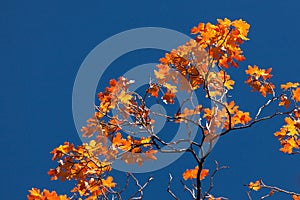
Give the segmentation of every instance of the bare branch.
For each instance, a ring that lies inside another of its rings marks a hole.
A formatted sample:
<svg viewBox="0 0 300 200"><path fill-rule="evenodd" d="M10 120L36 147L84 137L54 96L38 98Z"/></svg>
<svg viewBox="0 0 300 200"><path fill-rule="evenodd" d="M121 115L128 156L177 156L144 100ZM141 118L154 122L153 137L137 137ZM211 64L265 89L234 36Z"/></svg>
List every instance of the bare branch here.
<svg viewBox="0 0 300 200"><path fill-rule="evenodd" d="M129 200L133 200L142 199L143 197L143 191L146 186L153 180L153 177L149 177L147 181L142 185L140 184L138 179L131 173L128 173L133 179L138 187L139 189L132 195L131 196L129 199ZM139 194L140 194L139 196L135 196Z"/></svg>
<svg viewBox="0 0 300 200"><path fill-rule="evenodd" d="M179 200L179 199L171 190L171 182L173 178L171 174L169 174L169 179L167 191L174 199Z"/></svg>
<svg viewBox="0 0 300 200"><path fill-rule="evenodd" d="M219 163L216 161L215 160L216 167L213 173L211 174L210 179L210 186L204 196L204 197L208 197L211 195L209 195L212 190L214 186L213 181L214 177L217 173L219 171L223 169L226 169L230 167L226 166L223 166L219 167Z"/></svg>
<svg viewBox="0 0 300 200"><path fill-rule="evenodd" d="M190 189L182 180L180 181L184 188L184 190L189 192L193 198L193 199L197 199L196 198L195 194L196 196L194 189Z"/></svg>

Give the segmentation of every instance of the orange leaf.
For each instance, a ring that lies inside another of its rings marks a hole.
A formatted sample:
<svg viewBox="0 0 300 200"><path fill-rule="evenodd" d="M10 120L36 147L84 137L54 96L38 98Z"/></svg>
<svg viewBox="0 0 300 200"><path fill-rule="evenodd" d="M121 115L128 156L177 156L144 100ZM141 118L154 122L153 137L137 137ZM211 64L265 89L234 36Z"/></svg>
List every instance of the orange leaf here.
<svg viewBox="0 0 300 200"><path fill-rule="evenodd" d="M175 94L173 93L169 90L167 90L167 92L163 95L162 100L163 98L164 103L169 104L167 103L173 104L174 102Z"/></svg>
<svg viewBox="0 0 300 200"><path fill-rule="evenodd" d="M300 196L294 195L292 196L293 200L300 200Z"/></svg>
<svg viewBox="0 0 300 200"><path fill-rule="evenodd" d="M297 88L299 85L299 83L295 83L289 82L285 84L281 84L281 88L285 90L287 90L291 88Z"/></svg>
<svg viewBox="0 0 300 200"><path fill-rule="evenodd" d="M51 192L45 189L44 190L43 192L40 192L40 190L36 188L32 188L29 192L30 193L27 197L28 200L71 200L65 195L56 195L58 194L54 191Z"/></svg>
<svg viewBox="0 0 300 200"><path fill-rule="evenodd" d="M150 96L153 96L157 98L158 98L158 94L160 87L158 85L154 84L150 84L150 87L145 91L150 94L152 95Z"/></svg>
<svg viewBox="0 0 300 200"><path fill-rule="evenodd" d="M197 175L199 168L197 165L194 169L187 169L182 175L184 179L185 180L189 179L193 179L197 178ZM203 180L208 174L209 170L207 169L202 169L201 173L200 174L200 180Z"/></svg>
<svg viewBox="0 0 300 200"><path fill-rule="evenodd" d="M202 169L201 173L200 174L200 180L202 180L208 175L209 171L208 169Z"/></svg>
<svg viewBox="0 0 300 200"><path fill-rule="evenodd" d="M257 182L252 183L254 182L250 182L248 186L249 189L257 191L261 189L260 181L255 181Z"/></svg>
<svg viewBox="0 0 300 200"><path fill-rule="evenodd" d="M278 105L281 106L285 106L286 108L287 109L288 109L290 104L290 100L285 96L281 96L281 100Z"/></svg>
<svg viewBox="0 0 300 200"><path fill-rule="evenodd" d="M113 177L109 176L105 179L101 179L102 181L102 185L109 188L115 187L116 183L112 182L113 181Z"/></svg>
<svg viewBox="0 0 300 200"><path fill-rule="evenodd" d="M300 100L300 88L296 88L298 89L292 91L293 93L293 97L292 98L297 102L299 102Z"/></svg>

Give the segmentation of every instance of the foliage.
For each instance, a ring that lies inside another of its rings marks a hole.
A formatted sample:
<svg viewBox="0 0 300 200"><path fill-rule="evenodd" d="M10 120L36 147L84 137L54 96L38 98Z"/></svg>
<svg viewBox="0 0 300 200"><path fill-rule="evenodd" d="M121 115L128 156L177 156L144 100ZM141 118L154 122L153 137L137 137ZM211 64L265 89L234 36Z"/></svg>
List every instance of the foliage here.
<svg viewBox="0 0 300 200"><path fill-rule="evenodd" d="M211 193L213 186L213 178L218 171L227 167L216 164L215 170L204 169L204 165L217 139L233 131L248 128L260 122L273 119L278 116L284 116L284 125L273 135L278 139L280 146L279 150L286 154L299 154L300 138L300 110L299 106L300 96L300 84L288 82L277 87L271 82L272 74L272 68L264 69L254 65L249 65L245 72L248 77L245 82L253 92L257 92L265 99L265 103L259 107L256 113L250 113L242 110L232 99L228 104L225 99L230 98L228 94L234 89L235 82L227 72L227 68L239 68L239 63L246 59L240 46L246 41L250 25L241 19L232 21L226 18L218 19L216 25L209 23L200 23L191 29L191 33L195 35L195 39L191 40L168 53L162 58L154 71L155 79L151 79L144 94L140 94L134 91L130 91L130 85L135 82L122 77L110 80L108 87L98 94L99 103L93 116L87 120L87 125L82 128L83 137L90 138L89 142L77 147L67 142L54 149L51 153L59 165L54 169L50 169L48 173L52 180L76 180L76 186L71 190L72 196L57 196L56 192L40 191L34 188L29 191L28 199L73 199L79 197L87 199L121 199L122 192L128 187L128 183L120 190L116 190L116 184L111 174L112 164L116 159L121 159L126 164L137 164L141 166L148 160L156 160L157 152L178 153L190 153L197 164L194 168L185 170L182 175L184 189L188 191L193 199L228 199L224 197L214 197ZM185 124L188 128L180 140L171 142L159 137L154 130L155 123L151 116L159 116L165 118L168 123L179 124ZM263 180L259 180L246 185L251 190L247 193L250 200L250 192L264 189L268 189L269 193L261 199L271 196L278 192L288 194L292 200L300 200L300 194L264 184ZM178 109L171 114L166 114L154 112L149 108L148 103L151 99L167 106L171 104L178 105ZM152 176L142 186L132 173L126 173L127 179L133 179L138 187L137 191L128 199L141 199L145 188L152 179ZM204 105L193 105L191 93L195 93L213 103L212 108ZM200 140L192 140L190 126L197 126L200 130ZM182 91L186 92L186 99L182 102L177 102L177 95ZM269 115L263 115L263 111L272 105L278 107ZM209 178L208 190L204 191L201 183L204 178ZM179 199L170 189L172 175L167 190L174 199ZM188 143L188 148L178 148L177 145L183 143ZM137 137L142 133L147 133L148 137Z"/></svg>

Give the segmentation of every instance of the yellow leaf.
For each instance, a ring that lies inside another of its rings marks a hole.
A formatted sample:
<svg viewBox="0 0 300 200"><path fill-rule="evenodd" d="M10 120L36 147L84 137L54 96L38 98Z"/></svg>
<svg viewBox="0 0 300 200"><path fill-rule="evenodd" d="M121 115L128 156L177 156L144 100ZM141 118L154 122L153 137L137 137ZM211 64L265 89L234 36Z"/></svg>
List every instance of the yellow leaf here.
<svg viewBox="0 0 300 200"><path fill-rule="evenodd" d="M249 189L257 191L261 189L260 181L255 181L257 182L252 183L254 182L250 182L248 186L249 188Z"/></svg>
<svg viewBox="0 0 300 200"><path fill-rule="evenodd" d="M109 176L105 179L101 179L102 181L102 185L109 188L115 187L116 183L112 182L113 181L113 177Z"/></svg>
<svg viewBox="0 0 300 200"><path fill-rule="evenodd" d="M295 83L289 82L285 84L281 84L281 88L285 90L287 90L291 88L297 88L299 85L299 83Z"/></svg>
<svg viewBox="0 0 300 200"><path fill-rule="evenodd" d="M128 94L123 90L122 90L118 97L119 100L124 104L129 104L129 102L132 98L132 96Z"/></svg>

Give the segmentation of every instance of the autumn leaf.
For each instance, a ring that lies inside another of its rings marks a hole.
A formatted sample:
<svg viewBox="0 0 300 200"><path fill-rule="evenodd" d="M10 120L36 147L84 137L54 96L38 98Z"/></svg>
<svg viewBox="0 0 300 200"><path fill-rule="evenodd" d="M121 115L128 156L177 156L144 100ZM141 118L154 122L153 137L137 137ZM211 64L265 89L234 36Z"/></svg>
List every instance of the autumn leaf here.
<svg viewBox="0 0 300 200"><path fill-rule="evenodd" d="M162 97L164 103L169 104L173 104L174 102L175 94L173 93L169 90L167 90L167 91Z"/></svg>
<svg viewBox="0 0 300 200"><path fill-rule="evenodd" d="M41 198L43 196L40 191L40 190L36 188L31 188L33 189L29 190L30 195L28 195L28 199Z"/></svg>
<svg viewBox="0 0 300 200"><path fill-rule="evenodd" d="M292 118L293 117L287 117L283 120L285 121L285 125L282 126L279 131L275 132L274 135L274 136L279 138L278 139L282 147L280 150L281 152L289 154L293 153L294 148L295 149L299 149L300 143L300 139L298 138L300 134L300 120ZM296 112L297 114L297 109Z"/></svg>
<svg viewBox="0 0 300 200"><path fill-rule="evenodd" d="M280 141L283 147L279 150L282 151L284 153L292 154L290 153L292 153L294 148L297 149L299 149L299 139L298 141L293 137L291 137L285 140L282 140Z"/></svg>
<svg viewBox="0 0 300 200"><path fill-rule="evenodd" d="M220 71L220 75L219 76L222 80L225 87L229 90L233 89L233 84L234 86L235 81L230 79L230 75L226 74L226 72L224 71Z"/></svg>
<svg viewBox="0 0 300 200"><path fill-rule="evenodd" d="M132 98L132 96L127 93L126 93L123 89L119 95L118 94L118 99L124 104L129 104L129 102Z"/></svg>
<svg viewBox="0 0 300 200"><path fill-rule="evenodd" d="M197 177L197 175L199 168L197 165L194 169L187 169L182 175L184 179L184 180L191 179L196 179ZM209 171L208 169L202 169L200 175L200 180L202 180L208 175Z"/></svg>
<svg viewBox="0 0 300 200"><path fill-rule="evenodd" d="M282 96L281 96L280 100L281 98L281 100L278 105L281 106L285 106L286 109L288 109L290 105L290 100L284 95Z"/></svg>
<svg viewBox="0 0 300 200"><path fill-rule="evenodd" d="M170 90L170 92L175 94L177 91L177 87L168 83L165 83L164 86L166 88L169 90Z"/></svg>
<svg viewBox="0 0 300 200"><path fill-rule="evenodd" d="M224 18L224 20L220 19L217 19L218 24L222 26L229 27L231 25L231 21L227 18Z"/></svg>
<svg viewBox="0 0 300 200"><path fill-rule="evenodd" d="M164 64L160 64L158 65L157 66L158 70L154 70L154 74L155 76L158 80L164 80L168 77L170 69L170 67L168 65Z"/></svg>
<svg viewBox="0 0 300 200"><path fill-rule="evenodd" d="M288 83L284 84L281 84L281 88L285 90L287 90L291 88L297 88L299 85L299 83L286 82Z"/></svg>
<svg viewBox="0 0 300 200"><path fill-rule="evenodd" d="M246 112L238 111L234 117L235 119L238 118L239 123L243 124L244 125L248 123L250 121L251 121L250 113L248 112Z"/></svg>
<svg viewBox="0 0 300 200"><path fill-rule="evenodd" d="M152 84L154 83L150 84L149 88L145 91L152 96L156 97L157 98L158 98L158 94L160 87L156 84Z"/></svg>
<svg viewBox="0 0 300 200"><path fill-rule="evenodd" d="M200 180L202 180L208 175L209 171L208 169L202 169L201 173L200 174Z"/></svg>
<svg viewBox="0 0 300 200"><path fill-rule="evenodd" d="M274 90L275 86L268 80L273 76L269 73L272 71L272 68L264 69L257 68L259 67L255 65L253 67L249 65L247 70L245 70L246 74L248 74L249 75L247 80L245 81L253 90L251 91L256 91L260 92L265 98L267 95L268 94L272 94Z"/></svg>
<svg viewBox="0 0 300 200"><path fill-rule="evenodd" d="M300 196L294 195L292 196L293 200L300 200Z"/></svg>
<svg viewBox="0 0 300 200"><path fill-rule="evenodd" d="M204 30L205 24L203 23L199 23L197 27L193 27L191 30L191 34L196 34Z"/></svg>
<svg viewBox="0 0 300 200"><path fill-rule="evenodd" d="M112 141L112 145L120 148L125 151L127 151L131 149L132 147L132 145L130 141L131 140L129 137L129 140L124 139L121 134L122 133L117 132L119 133L116 133L115 137L113 137Z"/></svg>
<svg viewBox="0 0 300 200"><path fill-rule="evenodd" d="M179 112L174 115L178 118L179 118L177 122L180 122L181 121L180 118L185 118L189 116L199 115L201 113L202 109L202 105L199 105L197 106L193 109L184 108L182 112Z"/></svg>
<svg viewBox="0 0 300 200"><path fill-rule="evenodd" d="M300 100L300 88L296 88L298 89L292 91L293 95L292 98L297 102L299 102Z"/></svg>
<svg viewBox="0 0 300 200"><path fill-rule="evenodd" d="M289 117L287 117L283 120L287 123L286 124L284 127L286 130L288 136L292 136L299 135L297 128L296 127L298 126L294 126L297 124L296 121Z"/></svg>
<svg viewBox="0 0 300 200"><path fill-rule="evenodd" d="M105 179L100 180L102 181L102 185L106 187L111 188L116 186L116 183L113 182L113 177L111 176L109 176Z"/></svg>
<svg viewBox="0 0 300 200"><path fill-rule="evenodd" d="M266 97L268 91L268 87L265 87L264 85L260 87L259 92L261 92L262 96Z"/></svg>
<svg viewBox="0 0 300 200"><path fill-rule="evenodd" d="M144 153L146 161L147 160L154 160L158 159L154 156L157 152L157 150L149 149L151 150L149 150Z"/></svg>
<svg viewBox="0 0 300 200"><path fill-rule="evenodd" d="M42 191L41 193L40 190L36 188L32 188L29 192L30 193L27 197L28 200L71 200L65 195L56 195L58 194L54 191L50 192L49 190L44 189L43 193Z"/></svg>
<svg viewBox="0 0 300 200"><path fill-rule="evenodd" d="M257 191L261 189L261 186L260 181L255 181L257 182L250 182L248 186L249 189Z"/></svg>
<svg viewBox="0 0 300 200"><path fill-rule="evenodd" d="M246 22L241 19L237 20L236 20L232 22L232 26L236 27L239 30L241 39L245 40L249 40L250 39L246 37L250 28L250 25Z"/></svg>
<svg viewBox="0 0 300 200"><path fill-rule="evenodd" d="M247 70L246 71L245 70L246 74L253 76L257 79L259 78L263 78L264 80L269 79L273 76L269 73L272 71L272 68L268 68L267 70L258 68L257 64L256 66L255 64L253 67L250 65L249 65Z"/></svg>

